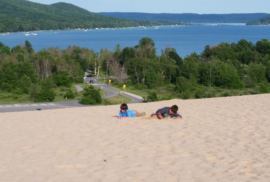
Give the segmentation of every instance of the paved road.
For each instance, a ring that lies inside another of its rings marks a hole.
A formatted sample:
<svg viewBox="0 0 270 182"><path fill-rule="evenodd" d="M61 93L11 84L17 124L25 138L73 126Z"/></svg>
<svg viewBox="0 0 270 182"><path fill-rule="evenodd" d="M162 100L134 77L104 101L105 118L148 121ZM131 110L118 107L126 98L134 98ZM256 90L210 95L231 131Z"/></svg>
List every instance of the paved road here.
<svg viewBox="0 0 270 182"><path fill-rule="evenodd" d="M107 92L107 94L102 96L104 97L102 98L108 98L116 96L120 94L133 100L129 103L139 103L142 99L142 97L134 95L135 94L131 94L126 92L120 93L120 91L116 89L111 87L106 84L101 83L97 82L95 78L86 78L87 83L89 83L90 80L93 80L94 82L95 83L90 85L92 85L103 90Z"/></svg>
<svg viewBox="0 0 270 182"><path fill-rule="evenodd" d="M13 112L28 111L32 111L36 110L36 111L52 109L57 109L75 107L87 107L78 103L81 100L74 100L72 101L55 102L45 103L38 103L14 104L10 104L0 105L0 113L3 112ZM78 92L82 91L83 89L81 86L77 85L74 86L76 87Z"/></svg>
<svg viewBox="0 0 270 182"><path fill-rule="evenodd" d="M38 103L18 104L10 104L0 105L0 113L7 112L11 112L30 111L35 111L55 109L67 108L76 107L92 107L90 106L86 106L79 104L79 100L76 100L72 101L55 102L45 103ZM87 78L86 80L89 84L90 79L94 80L95 83L91 85L100 88L107 92L108 93L102 97L104 98L108 98L113 97L119 94L120 92L116 89L110 87L104 84L102 84L98 82L93 78ZM138 103L143 99L139 96L136 96L136 95L124 92L122 95L128 97L132 99L132 103ZM79 92L83 90L80 86L77 85L75 86Z"/></svg>

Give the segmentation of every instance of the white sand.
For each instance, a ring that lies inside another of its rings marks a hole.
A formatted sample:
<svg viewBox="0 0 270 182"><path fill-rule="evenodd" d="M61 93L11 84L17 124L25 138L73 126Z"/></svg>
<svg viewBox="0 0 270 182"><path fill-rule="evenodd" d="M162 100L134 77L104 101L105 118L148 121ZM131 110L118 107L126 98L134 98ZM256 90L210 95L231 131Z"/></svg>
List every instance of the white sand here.
<svg viewBox="0 0 270 182"><path fill-rule="evenodd" d="M270 94L263 95L191 100L175 100L153 103L129 105L130 109L141 111L146 111L149 115L162 106L178 105L183 116L182 120L162 120L142 118L119 120L115 116L119 111L119 106L109 106L42 111L11 113L0 114L0 182L121 182L133 182L137 181L154 182L270 182Z"/></svg>

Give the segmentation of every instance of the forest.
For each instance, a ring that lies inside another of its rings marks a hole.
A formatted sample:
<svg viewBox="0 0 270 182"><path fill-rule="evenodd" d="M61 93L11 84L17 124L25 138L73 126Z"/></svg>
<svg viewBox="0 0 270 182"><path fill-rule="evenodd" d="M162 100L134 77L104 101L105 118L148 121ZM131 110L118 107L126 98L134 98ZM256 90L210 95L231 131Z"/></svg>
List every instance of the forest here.
<svg viewBox="0 0 270 182"><path fill-rule="evenodd" d="M251 21L248 22L247 25L270 25L270 15L267 15L259 19Z"/></svg>
<svg viewBox="0 0 270 182"><path fill-rule="evenodd" d="M104 28L128 27L141 26L146 26L167 25L176 24L171 22L165 21L150 21L138 21L121 19L100 15L96 13L93 13L68 3L57 3L50 5L45 5L24 0L0 0L0 32L20 32L27 31L50 30L60 30L75 29L79 28L83 29Z"/></svg>
<svg viewBox="0 0 270 182"><path fill-rule="evenodd" d="M59 88L63 89L62 97L74 98L77 93L70 87L75 83L84 83L83 78L87 70L91 67L94 75L108 76L112 77L112 86L121 89L124 83L127 87L127 91L132 92L145 97L145 102L177 98L187 99L192 98L204 98L265 93L269 93L270 71L270 44L269 40L265 39L259 41L255 44L246 40L240 40L236 43L227 43L223 42L214 46L207 45L201 54L192 53L184 58L181 57L174 48L167 48L161 52L160 56L157 55L154 41L148 37L144 37L133 47L126 47L122 49L118 44L114 50L101 49L98 53L90 49L75 46L62 50L55 48L44 49L37 52L34 51L30 42L26 41L24 46L17 46L10 48L0 42L0 101L6 97L11 97L18 100L18 102L41 102L54 101L56 96L55 89ZM98 98L97 101L89 100L85 103L92 103L101 102L99 97L92 87L86 89L85 94L81 97Z"/></svg>
<svg viewBox="0 0 270 182"><path fill-rule="evenodd" d="M247 22L256 20L262 18L269 14L263 13L249 13L243 14L245 13L235 14L204 14L184 13L180 14L168 13L152 13L120 12L102 12L101 15L109 16L117 18L121 18L133 20L155 21L164 21L183 22L188 23L192 22L199 23L247 23Z"/></svg>

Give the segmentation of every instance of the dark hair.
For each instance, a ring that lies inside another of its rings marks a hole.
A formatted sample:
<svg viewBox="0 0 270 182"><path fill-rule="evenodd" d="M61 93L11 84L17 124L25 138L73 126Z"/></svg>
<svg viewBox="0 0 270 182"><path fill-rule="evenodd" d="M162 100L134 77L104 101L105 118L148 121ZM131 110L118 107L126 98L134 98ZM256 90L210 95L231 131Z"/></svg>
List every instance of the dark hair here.
<svg viewBox="0 0 270 182"><path fill-rule="evenodd" d="M177 113L178 109L178 106L176 105L174 105L170 108L172 112Z"/></svg>
<svg viewBox="0 0 270 182"><path fill-rule="evenodd" d="M125 103L121 105L120 108L122 110L127 110L128 108L127 103L126 105Z"/></svg>

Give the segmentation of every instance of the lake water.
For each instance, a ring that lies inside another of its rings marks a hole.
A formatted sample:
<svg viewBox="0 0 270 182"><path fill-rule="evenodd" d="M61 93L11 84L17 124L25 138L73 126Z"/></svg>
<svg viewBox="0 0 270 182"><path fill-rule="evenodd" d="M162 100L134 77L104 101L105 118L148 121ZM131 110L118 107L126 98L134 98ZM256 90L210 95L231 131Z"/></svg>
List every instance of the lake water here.
<svg viewBox="0 0 270 182"><path fill-rule="evenodd" d="M113 30L109 29L90 30L86 31L81 30L59 31L30 32L28 37L23 33L11 33L7 35L0 34L0 42L11 47L18 45L23 45L24 41L27 40L32 44L33 48L37 51L43 48L56 47L63 49L74 45L82 47L86 47L98 51L102 48L106 48L112 51L118 43L123 48L127 46L133 47L138 44L139 40L143 37L149 37L153 39L156 44L157 52L160 56L161 49L168 47L172 47L176 49L180 56L184 57L192 52L201 53L206 45L216 45L222 42L237 42L241 39L245 39L254 43L262 39L270 39L270 26L177 26L163 26L158 28L154 27L118 29ZM31 33L38 34L33 36Z"/></svg>

